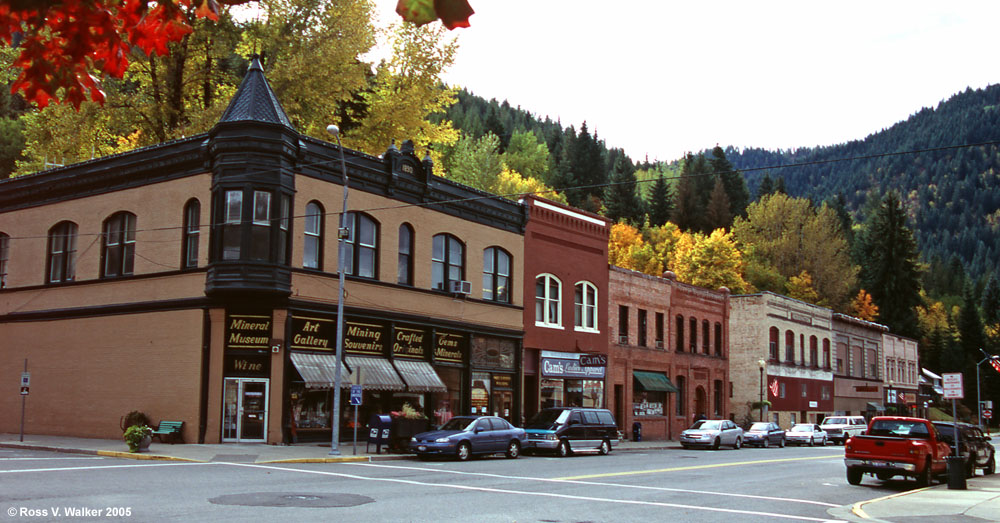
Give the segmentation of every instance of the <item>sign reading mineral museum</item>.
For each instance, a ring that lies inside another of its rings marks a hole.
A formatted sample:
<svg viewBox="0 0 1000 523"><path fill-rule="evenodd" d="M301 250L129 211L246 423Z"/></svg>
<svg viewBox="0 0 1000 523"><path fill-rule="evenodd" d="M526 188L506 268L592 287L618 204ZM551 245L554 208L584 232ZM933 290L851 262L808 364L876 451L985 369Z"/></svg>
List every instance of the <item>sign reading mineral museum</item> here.
<svg viewBox="0 0 1000 523"><path fill-rule="evenodd" d="M461 334L442 332L438 331L436 334L434 349L435 360L439 362L459 363L463 363L463 346L466 338Z"/></svg>
<svg viewBox="0 0 1000 523"><path fill-rule="evenodd" d="M291 342L288 348L302 350L310 350L335 351L336 337L336 319L309 317L293 317L291 322L292 326Z"/></svg>
<svg viewBox="0 0 1000 523"><path fill-rule="evenodd" d="M369 322L346 321L345 325L344 340L343 345L346 352L355 354L384 355L385 343L385 326L377 323Z"/></svg>
<svg viewBox="0 0 1000 523"><path fill-rule="evenodd" d="M424 358L426 350L426 340L430 338L426 330L398 326L394 328L393 351L393 355L401 357Z"/></svg>
<svg viewBox="0 0 1000 523"><path fill-rule="evenodd" d="M226 349L249 349L270 350L271 330L271 317L266 315L231 314L227 316L226 327Z"/></svg>

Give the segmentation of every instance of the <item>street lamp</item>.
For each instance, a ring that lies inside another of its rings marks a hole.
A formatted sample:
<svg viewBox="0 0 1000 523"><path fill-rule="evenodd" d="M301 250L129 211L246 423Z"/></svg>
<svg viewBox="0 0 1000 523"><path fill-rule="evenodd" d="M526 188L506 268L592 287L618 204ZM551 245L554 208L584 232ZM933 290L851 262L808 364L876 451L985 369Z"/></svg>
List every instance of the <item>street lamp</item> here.
<svg viewBox="0 0 1000 523"><path fill-rule="evenodd" d="M764 420L764 372L766 365L766 361L763 359L759 359L758 363L760 374L760 399L759 403L760 407L760 421L763 422Z"/></svg>
<svg viewBox="0 0 1000 523"><path fill-rule="evenodd" d="M1000 361L1000 356L988 354L982 348L978 349L984 354L985 358L977 363L976 369L977 379L977 400L978 424L982 428L982 407L980 383L980 365L985 362L993 360L996 361Z"/></svg>
<svg viewBox="0 0 1000 523"><path fill-rule="evenodd" d="M348 234L347 223L348 179L344 157L344 153L340 138L339 129L335 124L327 125L327 132L336 137L340 156L343 191L343 210L340 216L340 225L338 231L338 272L339 276L336 339L336 364L334 374L334 384L332 414L332 429L331 446L329 455L339 456L341 454L338 448L339 439L341 371L342 363L344 311L345 259L346 241Z"/></svg>

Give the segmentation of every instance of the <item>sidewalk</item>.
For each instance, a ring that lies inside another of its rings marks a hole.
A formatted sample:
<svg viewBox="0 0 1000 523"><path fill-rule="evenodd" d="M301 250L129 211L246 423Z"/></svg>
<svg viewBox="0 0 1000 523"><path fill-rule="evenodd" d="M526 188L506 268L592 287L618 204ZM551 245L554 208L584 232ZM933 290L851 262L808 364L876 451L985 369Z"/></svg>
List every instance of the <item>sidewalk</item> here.
<svg viewBox="0 0 1000 523"><path fill-rule="evenodd" d="M350 442L339 444L340 456L329 456L330 443L307 443L288 445L246 444L164 444L154 440L147 453L130 453L125 442L121 440L39 435L24 435L24 442L19 442L19 434L0 434L0 448L16 448L53 451L147 460L161 460L207 462L218 461L250 463L334 462L355 461L376 461L414 458L412 454L387 453L384 447L381 454L375 454L375 445L370 446L371 453L367 452L365 441L358 441L356 455ZM676 442L664 441L636 442L625 441L614 447L614 451L647 450L680 447Z"/></svg>
<svg viewBox="0 0 1000 523"><path fill-rule="evenodd" d="M830 510L829 514L839 519L856 522L870 522L874 523L898 521L915 522L922 521L933 522L956 521L1000 521L1000 475L996 474L988 476L978 475L967 480L967 490L949 490L946 483L938 484L926 488L911 490Z"/></svg>

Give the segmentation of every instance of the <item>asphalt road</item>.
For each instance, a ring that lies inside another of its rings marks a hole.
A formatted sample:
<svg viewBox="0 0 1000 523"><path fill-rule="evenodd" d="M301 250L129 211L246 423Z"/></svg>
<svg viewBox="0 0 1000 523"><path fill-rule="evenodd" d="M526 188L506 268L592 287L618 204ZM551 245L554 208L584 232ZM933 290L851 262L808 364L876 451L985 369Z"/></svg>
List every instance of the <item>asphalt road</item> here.
<svg viewBox="0 0 1000 523"><path fill-rule="evenodd" d="M845 483L841 446L706 451L673 449L642 452L613 452L610 456L582 455L566 458L527 456L518 459L482 458L468 462L400 460L365 463L311 464L191 463L131 460L0 448L0 511L4 521L64 521L87 515L90 520L281 521L451 521L522 522L675 521L691 522L740 521L830 521L829 509L914 488L912 481L878 482L867 477L860 488Z"/></svg>

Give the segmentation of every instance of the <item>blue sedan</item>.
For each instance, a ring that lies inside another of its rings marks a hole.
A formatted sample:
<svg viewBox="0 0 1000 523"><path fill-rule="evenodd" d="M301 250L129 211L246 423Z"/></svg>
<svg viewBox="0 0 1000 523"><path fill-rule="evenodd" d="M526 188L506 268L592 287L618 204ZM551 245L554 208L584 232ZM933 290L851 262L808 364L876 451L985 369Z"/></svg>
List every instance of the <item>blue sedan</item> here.
<svg viewBox="0 0 1000 523"><path fill-rule="evenodd" d="M422 458L433 456L453 456L462 461L469 459L473 455L483 455L503 453L510 459L516 459L519 455L527 437L524 429L515 427L502 418L493 416L459 416L451 419L437 430L417 434L411 438L408 448Z"/></svg>

